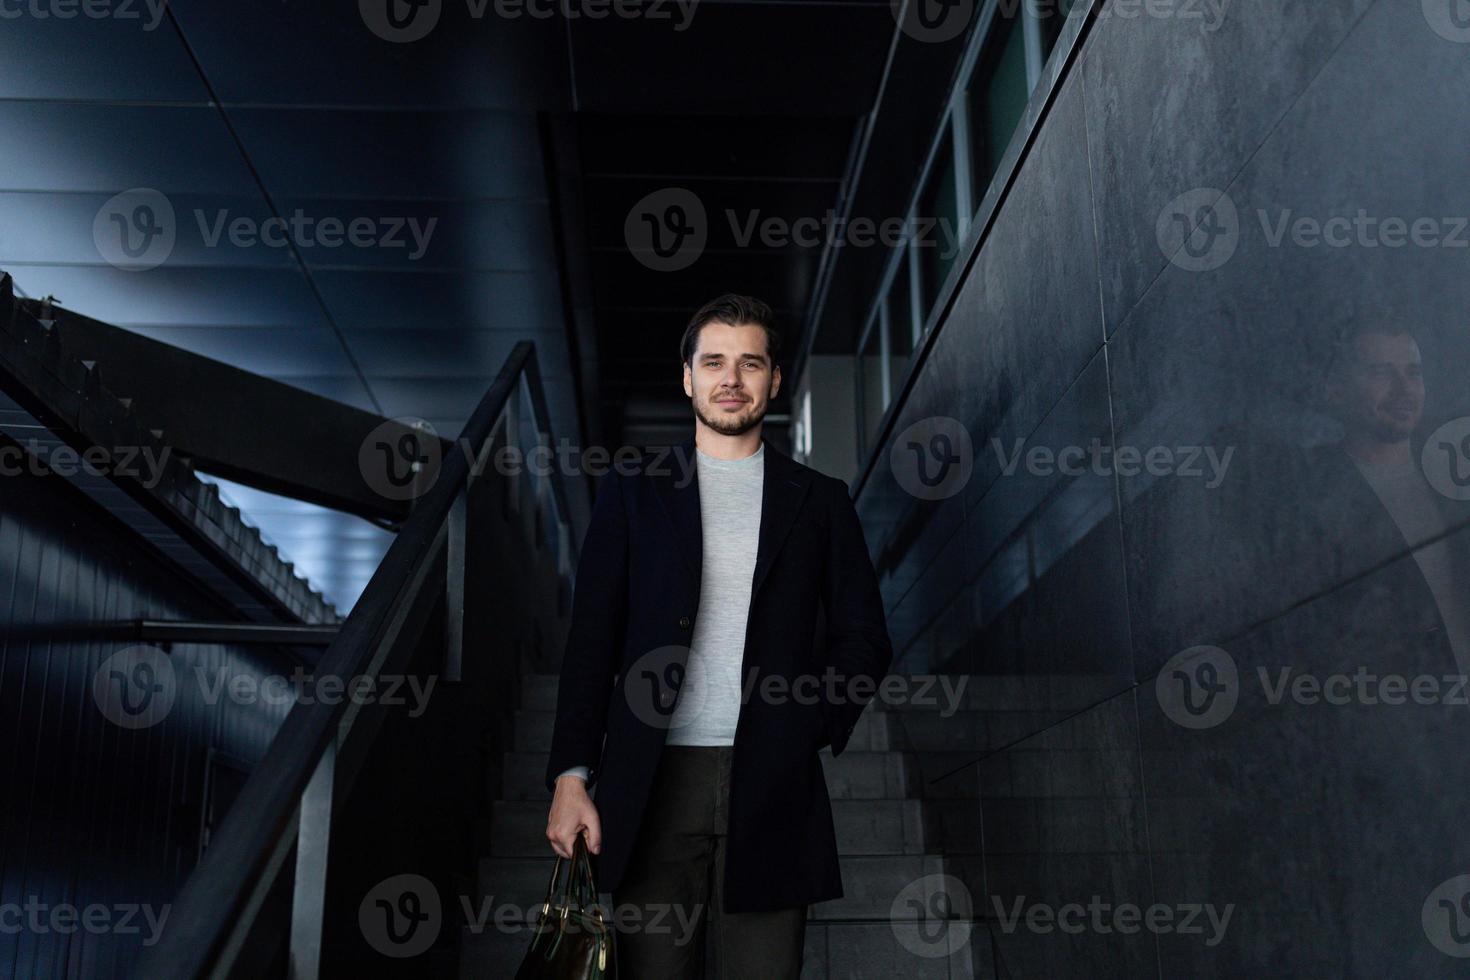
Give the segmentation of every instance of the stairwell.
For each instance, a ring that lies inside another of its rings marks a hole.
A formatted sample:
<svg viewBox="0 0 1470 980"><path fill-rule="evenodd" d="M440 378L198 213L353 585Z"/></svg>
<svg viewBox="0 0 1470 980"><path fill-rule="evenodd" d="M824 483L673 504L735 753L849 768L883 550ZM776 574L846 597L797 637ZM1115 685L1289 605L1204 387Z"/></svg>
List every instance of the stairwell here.
<svg viewBox="0 0 1470 980"><path fill-rule="evenodd" d="M876 704L864 712L840 758L822 750L840 855L844 897L809 907L802 980L879 978L899 974L919 980L948 980L989 975L984 926L974 919L980 877L971 873L979 864L978 806L967 781L946 781L939 797L924 799L920 758L932 770L965 756L964 747L972 742L974 712L962 711L948 719L920 710L878 710ZM513 749L506 753L499 786L487 787L491 806L476 886L476 908L492 913L484 924L463 927L460 973L462 980L513 977L531 937L525 922L543 898L553 857L544 835L550 797L543 783L552 733L557 685L556 675L542 674L525 677L515 721Z"/></svg>

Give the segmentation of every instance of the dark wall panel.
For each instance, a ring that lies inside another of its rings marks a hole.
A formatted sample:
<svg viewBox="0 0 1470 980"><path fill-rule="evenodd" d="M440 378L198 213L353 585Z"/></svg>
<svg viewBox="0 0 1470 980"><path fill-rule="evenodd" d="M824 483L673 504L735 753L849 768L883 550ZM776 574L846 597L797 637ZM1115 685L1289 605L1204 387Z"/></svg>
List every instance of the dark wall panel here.
<svg viewBox="0 0 1470 980"><path fill-rule="evenodd" d="M10 473L0 479L0 736L0 913L0 976L21 978L120 976L166 915L174 890L197 859L207 824L217 824L233 788L262 754L285 712L285 706L227 694L218 685L233 677L289 676L290 668L255 649L180 644L144 655L155 674L134 674L138 661L111 659L131 648L127 643L64 634L58 626L140 618L206 620L228 618L229 612L201 594L59 478ZM94 683L115 684L112 669L122 668L133 706L148 704L135 721L112 700L94 696ZM150 682L154 700L145 703L139 681Z"/></svg>

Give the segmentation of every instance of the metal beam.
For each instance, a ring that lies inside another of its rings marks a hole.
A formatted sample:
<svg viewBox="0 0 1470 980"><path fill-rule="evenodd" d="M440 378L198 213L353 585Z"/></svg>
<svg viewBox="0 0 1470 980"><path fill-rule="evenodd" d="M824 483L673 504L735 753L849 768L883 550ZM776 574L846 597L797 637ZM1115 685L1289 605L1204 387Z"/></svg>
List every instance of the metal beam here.
<svg viewBox="0 0 1470 980"><path fill-rule="evenodd" d="M109 390L129 401L131 410L147 428L164 432L163 440L192 461L195 468L260 489L379 520L398 523L407 518L409 501L393 500L373 490L362 470L358 457L366 440L385 424L389 431L376 433L376 440L392 445L414 431L407 426L291 386L41 301L21 299L17 304L38 319L54 318L53 330L68 356L99 365Z"/></svg>

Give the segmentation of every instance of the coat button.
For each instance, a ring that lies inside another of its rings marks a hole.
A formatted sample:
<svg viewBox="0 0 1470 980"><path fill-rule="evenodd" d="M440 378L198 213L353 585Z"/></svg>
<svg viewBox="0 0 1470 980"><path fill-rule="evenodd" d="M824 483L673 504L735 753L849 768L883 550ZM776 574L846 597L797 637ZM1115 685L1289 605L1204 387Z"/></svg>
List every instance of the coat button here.
<svg viewBox="0 0 1470 980"><path fill-rule="evenodd" d="M680 628L687 629L691 627L691 621L689 617L685 616L680 618L678 624Z"/></svg>

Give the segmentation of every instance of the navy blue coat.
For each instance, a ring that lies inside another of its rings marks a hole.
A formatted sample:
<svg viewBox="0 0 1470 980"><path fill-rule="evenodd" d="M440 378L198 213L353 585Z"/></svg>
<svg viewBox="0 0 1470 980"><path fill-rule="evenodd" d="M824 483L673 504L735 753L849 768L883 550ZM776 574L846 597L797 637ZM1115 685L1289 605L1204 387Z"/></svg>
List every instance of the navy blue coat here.
<svg viewBox="0 0 1470 980"><path fill-rule="evenodd" d="M724 903L731 913L795 907L843 896L832 815L819 749L842 753L860 714L891 662L892 652L876 577L846 485L792 460L766 443L762 511L741 679L745 690L757 692L742 698L732 760ZM564 656L546 784L552 790L557 775L575 765L589 766L604 838L597 866L599 888L615 892L626 871L676 703L700 598L702 535L693 439L680 446L645 455L638 467L613 468L601 483L578 566L572 618ZM787 685L774 696L760 696L760 682Z"/></svg>

